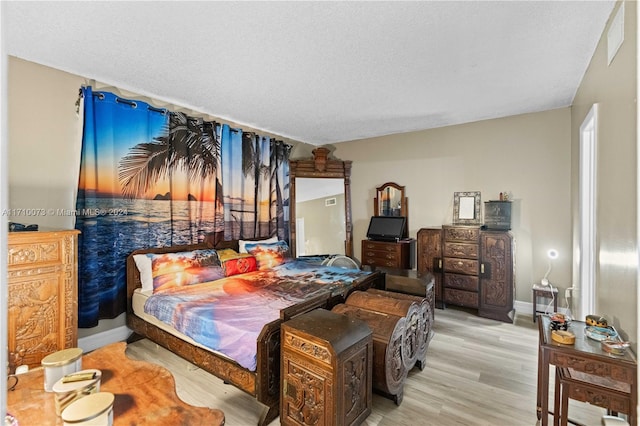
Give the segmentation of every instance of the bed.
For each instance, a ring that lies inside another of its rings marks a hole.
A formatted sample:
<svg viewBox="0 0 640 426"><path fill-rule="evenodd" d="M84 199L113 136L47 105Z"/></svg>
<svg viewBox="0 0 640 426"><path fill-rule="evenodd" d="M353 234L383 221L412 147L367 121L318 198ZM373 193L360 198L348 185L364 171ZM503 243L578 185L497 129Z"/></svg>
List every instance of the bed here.
<svg viewBox="0 0 640 426"><path fill-rule="evenodd" d="M280 326L282 322L301 314L320 307L330 309L337 304L343 302L351 291L372 288L384 288L384 275L378 271L359 275L347 287L337 289L328 285L326 292L316 289L307 297L299 297L285 307L279 308L276 317L261 325L255 343L255 368L245 366L224 353L212 350L155 318L143 312L142 307L150 296L141 290L142 285L139 271L133 257L138 254L153 254L158 255L196 250L211 249L210 244L193 245L143 249L134 251L127 257L127 325L134 333L131 339L147 338L164 347L224 381L255 397L258 402L264 405L258 424L267 425L279 415L280 347ZM215 246L215 250L230 249L238 251L238 240L221 242ZM209 285L217 285L217 280ZM331 268L317 265L318 268Z"/></svg>

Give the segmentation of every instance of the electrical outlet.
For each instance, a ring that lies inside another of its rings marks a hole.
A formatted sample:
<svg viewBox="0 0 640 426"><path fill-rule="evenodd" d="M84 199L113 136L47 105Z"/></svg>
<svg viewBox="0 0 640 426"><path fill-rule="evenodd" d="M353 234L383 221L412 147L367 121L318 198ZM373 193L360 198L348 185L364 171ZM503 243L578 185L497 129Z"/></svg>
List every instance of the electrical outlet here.
<svg viewBox="0 0 640 426"><path fill-rule="evenodd" d="M565 290L565 299L570 298L568 297L573 297L573 292L574 288L573 286L566 289Z"/></svg>

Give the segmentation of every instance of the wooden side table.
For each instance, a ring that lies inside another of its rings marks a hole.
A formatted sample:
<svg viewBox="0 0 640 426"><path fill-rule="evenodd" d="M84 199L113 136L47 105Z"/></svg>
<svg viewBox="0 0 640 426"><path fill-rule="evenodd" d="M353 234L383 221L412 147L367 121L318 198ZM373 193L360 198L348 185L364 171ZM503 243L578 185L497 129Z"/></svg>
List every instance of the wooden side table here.
<svg viewBox="0 0 640 426"><path fill-rule="evenodd" d="M573 321L569 324L569 331L573 332L576 337L575 344L567 345L556 342L551 339L550 318L546 316L541 316L541 320L538 324L539 337L538 358L537 403L537 417L541 422L541 426L547 426L549 422L549 390L550 380L549 376L551 364L557 368L572 368L571 376L577 381L580 372L597 376L608 382L613 380L625 386L625 390L632 402L629 408L630 424L635 425L637 420L636 411L636 404L638 392L637 363L635 356L631 350L627 350L624 355L614 356L602 350L600 342L589 338L584 334L585 322ZM603 399L599 399L600 406L613 410L621 411L621 407ZM568 390L570 396L574 392Z"/></svg>
<svg viewBox="0 0 640 426"><path fill-rule="evenodd" d="M106 346L82 356L82 369L99 369L102 373L100 391L113 393L115 397L113 409L114 413L114 425L156 425L160 424L175 425L224 425L225 417L221 410L192 406L180 400L175 391L175 382L170 372L163 367L143 361L131 360L125 355L126 343L120 342ZM21 425L63 425L62 419L55 414L54 393L44 392L44 369L39 367L19 376L19 380L14 391L7 392L7 411L13 415Z"/></svg>
<svg viewBox="0 0 640 426"><path fill-rule="evenodd" d="M280 419L281 425L314 425L319 426L360 425L371 412L372 396L372 372L373 350L372 331L364 321L322 309L316 309L281 324L281 368Z"/></svg>
<svg viewBox="0 0 640 426"><path fill-rule="evenodd" d="M538 298L544 298L546 304L549 299L553 298L554 312L558 312L558 289L554 287L544 286L534 284L532 289L533 295L533 322L536 322L537 318L537 313L545 313L544 309L541 311L537 309L537 302Z"/></svg>

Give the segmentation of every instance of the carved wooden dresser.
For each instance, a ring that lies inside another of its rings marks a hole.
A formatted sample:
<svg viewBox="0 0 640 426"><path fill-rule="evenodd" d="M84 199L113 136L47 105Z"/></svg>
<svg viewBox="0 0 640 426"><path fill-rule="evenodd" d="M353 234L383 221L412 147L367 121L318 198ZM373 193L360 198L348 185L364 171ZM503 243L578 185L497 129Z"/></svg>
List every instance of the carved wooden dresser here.
<svg viewBox="0 0 640 426"><path fill-rule="evenodd" d="M281 378L280 421L282 425L358 425L371 413L372 395L372 360L373 354L372 331L363 321L322 309L317 309L284 322L281 327Z"/></svg>
<svg viewBox="0 0 640 426"><path fill-rule="evenodd" d="M419 230L417 236L418 251L417 267L419 272L430 272L435 276L436 292L436 306L443 307L447 304L478 309L478 315L506 322L513 322L514 287L513 238L509 231L493 230L484 230L477 226L446 225L438 228L424 228Z"/></svg>
<svg viewBox="0 0 640 426"><path fill-rule="evenodd" d="M8 232L8 339L9 365L11 372L19 365L37 367L45 356L59 350L77 346L77 237L79 230L63 230L47 232Z"/></svg>
<svg viewBox="0 0 640 426"><path fill-rule="evenodd" d="M402 269L411 269L413 266L413 256L415 240L409 239L396 242L391 242L368 240L362 240L361 246L362 254L362 264L377 267L388 267Z"/></svg>

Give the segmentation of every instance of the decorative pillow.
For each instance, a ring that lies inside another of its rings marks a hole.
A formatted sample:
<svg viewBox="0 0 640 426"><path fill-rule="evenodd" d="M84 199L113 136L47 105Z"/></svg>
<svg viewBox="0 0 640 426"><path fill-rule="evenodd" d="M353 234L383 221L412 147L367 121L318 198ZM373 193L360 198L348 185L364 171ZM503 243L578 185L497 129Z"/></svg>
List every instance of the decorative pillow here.
<svg viewBox="0 0 640 426"><path fill-rule="evenodd" d="M151 259L145 254L137 254L133 256L137 269L138 269L142 286L142 291L149 291L153 290L153 286L152 265Z"/></svg>
<svg viewBox="0 0 640 426"><path fill-rule="evenodd" d="M226 277L253 271L257 271L257 262L255 258L248 253L239 253L232 249L218 249L217 252L224 272Z"/></svg>
<svg viewBox="0 0 640 426"><path fill-rule="evenodd" d="M218 256L219 259L221 263L229 259L237 258L240 254L234 250L229 248L230 249L216 249Z"/></svg>
<svg viewBox="0 0 640 426"><path fill-rule="evenodd" d="M247 253L240 253L237 257L233 258L229 258L222 262L222 266L225 276L228 277L235 275L251 272L258 270L257 261L255 257Z"/></svg>
<svg viewBox="0 0 640 426"><path fill-rule="evenodd" d="M259 270L269 269L281 264L284 263L289 247L285 241L278 241L273 243L265 243L261 242L249 244L246 244L247 252L256 257Z"/></svg>
<svg viewBox="0 0 640 426"><path fill-rule="evenodd" d="M246 244L265 243L274 243L278 241L278 240L277 236L275 236L270 238L261 240L239 240L238 245L239 243L239 252L242 253L247 253Z"/></svg>
<svg viewBox="0 0 640 426"><path fill-rule="evenodd" d="M146 254L151 260L152 267L153 287L154 293L159 292L174 287L190 285L215 280L224 277L224 273L220 264L216 250L212 249L192 250L191 251L159 254Z"/></svg>

